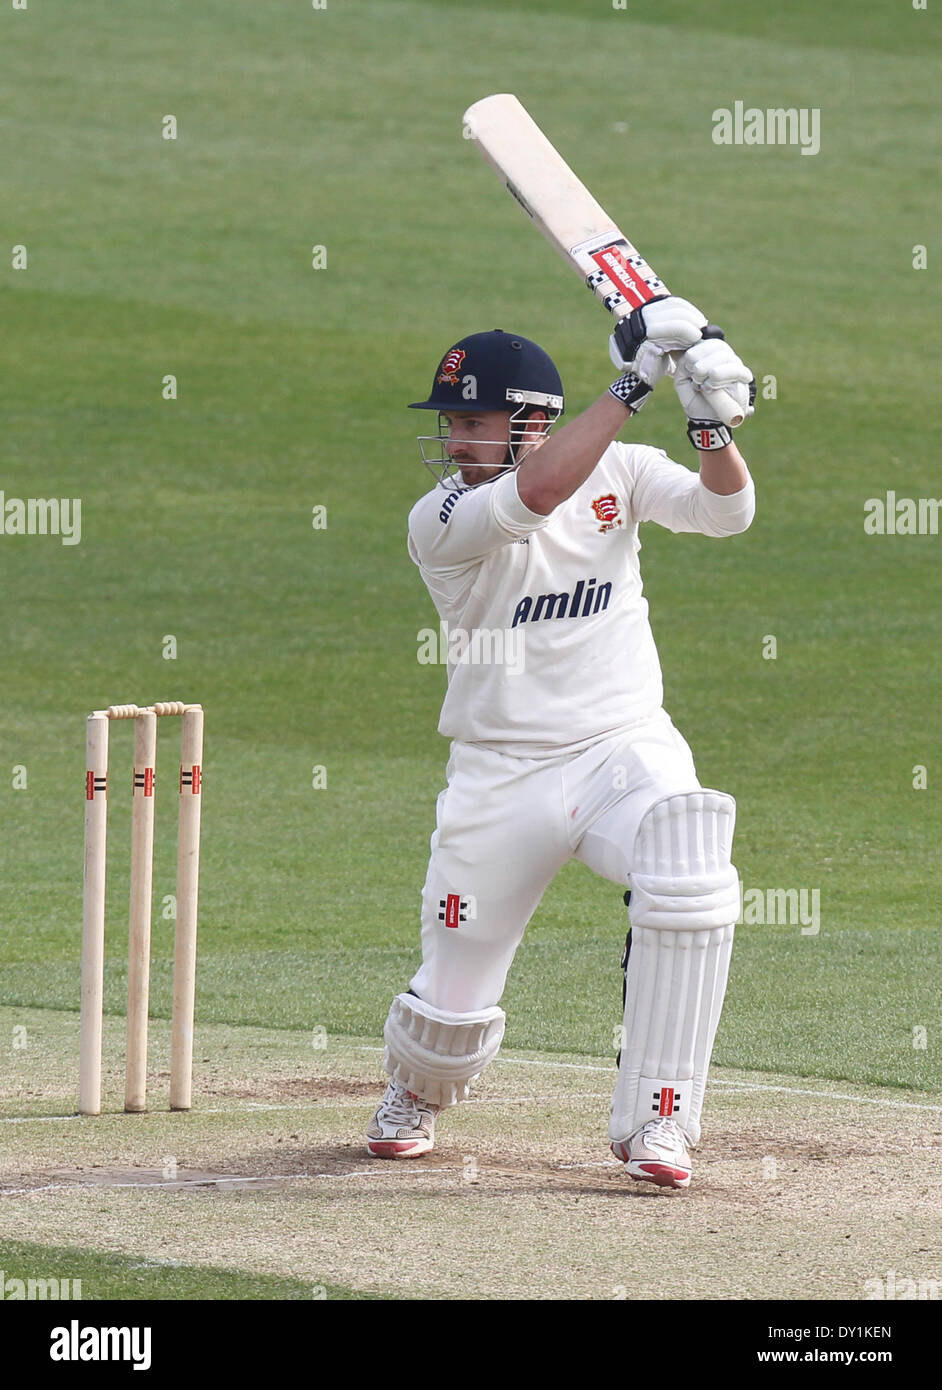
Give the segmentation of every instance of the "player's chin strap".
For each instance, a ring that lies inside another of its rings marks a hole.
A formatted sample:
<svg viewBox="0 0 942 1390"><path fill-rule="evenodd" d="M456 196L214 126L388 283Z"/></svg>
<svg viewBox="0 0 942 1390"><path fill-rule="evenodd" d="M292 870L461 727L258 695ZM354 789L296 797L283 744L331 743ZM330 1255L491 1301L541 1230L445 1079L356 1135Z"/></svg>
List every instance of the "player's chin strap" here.
<svg viewBox="0 0 942 1390"><path fill-rule="evenodd" d="M394 997L384 1030L385 1045L384 1064L392 1079L398 1081L414 1094L440 1107L452 1106L468 1097L469 1085L497 1055L504 1033L506 1015L496 1006L472 1013L455 1013L437 1009L409 992Z"/></svg>
<svg viewBox="0 0 942 1390"><path fill-rule="evenodd" d="M710 789L664 797L647 810L637 833L632 863L630 904L631 942L627 963L624 1021L619 1071L612 1104L610 1138L622 1142L650 1120L663 1116L674 1118L694 1145L700 1137L700 1118L710 1058L725 993L735 923L739 916L739 877L729 861L736 809L733 798Z"/></svg>

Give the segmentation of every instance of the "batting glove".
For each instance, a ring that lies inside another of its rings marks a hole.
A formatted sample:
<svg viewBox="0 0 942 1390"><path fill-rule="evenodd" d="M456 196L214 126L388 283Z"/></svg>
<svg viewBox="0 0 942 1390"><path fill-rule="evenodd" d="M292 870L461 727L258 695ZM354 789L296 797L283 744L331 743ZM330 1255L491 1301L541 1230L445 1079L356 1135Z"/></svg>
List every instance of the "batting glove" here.
<svg viewBox="0 0 942 1390"><path fill-rule="evenodd" d="M674 296L662 296L642 305L620 320L610 339L609 351L613 365L621 371L632 370L653 387L672 366L667 354L684 351L699 341L707 321L701 311L688 301Z"/></svg>
<svg viewBox="0 0 942 1390"><path fill-rule="evenodd" d="M689 348L675 360L674 385L689 422L688 435L697 448L707 450L725 447L732 439L730 428L721 423L720 415L729 417L734 410L746 418L753 413L756 389L754 376L724 339L712 336Z"/></svg>

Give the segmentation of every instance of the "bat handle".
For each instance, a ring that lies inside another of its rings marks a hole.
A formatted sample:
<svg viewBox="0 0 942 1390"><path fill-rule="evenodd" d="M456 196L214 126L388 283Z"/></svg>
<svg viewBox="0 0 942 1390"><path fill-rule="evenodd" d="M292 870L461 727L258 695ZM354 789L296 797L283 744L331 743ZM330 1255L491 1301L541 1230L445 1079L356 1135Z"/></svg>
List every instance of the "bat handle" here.
<svg viewBox="0 0 942 1390"><path fill-rule="evenodd" d="M716 411L719 419L728 426L733 428L743 423L745 417L740 407L733 397L725 391L718 390L702 393ZM702 339L725 339L724 331L717 325L709 323L702 329Z"/></svg>

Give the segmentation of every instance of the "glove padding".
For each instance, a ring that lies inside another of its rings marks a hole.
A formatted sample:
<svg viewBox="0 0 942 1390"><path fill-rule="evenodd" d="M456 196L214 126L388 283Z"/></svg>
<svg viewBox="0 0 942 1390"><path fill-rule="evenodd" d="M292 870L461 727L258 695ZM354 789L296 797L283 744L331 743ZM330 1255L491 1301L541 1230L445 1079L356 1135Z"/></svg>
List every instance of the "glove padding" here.
<svg viewBox="0 0 942 1390"><path fill-rule="evenodd" d="M632 370L653 388L670 367L667 353L684 351L699 341L708 319L691 303L675 296L666 296L649 302L637 308L620 321L610 339L609 351L612 363L621 372Z"/></svg>
<svg viewBox="0 0 942 1390"><path fill-rule="evenodd" d="M724 398L732 398L744 418L754 413L755 383L754 376L724 339L709 338L695 344L675 358L674 385L688 419L703 421L719 421L730 416L722 411L720 403Z"/></svg>

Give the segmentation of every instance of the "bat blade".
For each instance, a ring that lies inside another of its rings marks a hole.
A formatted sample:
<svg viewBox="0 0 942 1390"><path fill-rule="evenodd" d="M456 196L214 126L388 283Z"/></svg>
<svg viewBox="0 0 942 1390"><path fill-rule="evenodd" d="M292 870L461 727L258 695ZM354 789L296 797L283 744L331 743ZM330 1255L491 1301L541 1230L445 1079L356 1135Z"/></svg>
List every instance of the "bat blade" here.
<svg viewBox="0 0 942 1390"><path fill-rule="evenodd" d="M572 170L516 97L509 93L491 95L472 105L464 114L464 126L519 206L610 312L618 319L657 296L671 293L665 284ZM739 425L744 417L735 400L725 392L716 392L710 400L726 424Z"/></svg>
<svg viewBox="0 0 942 1390"><path fill-rule="evenodd" d="M669 293L664 284L568 165L515 96L502 93L482 99L465 111L464 124L515 200L554 247L618 318L657 295Z"/></svg>

